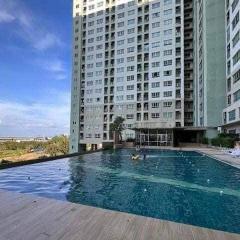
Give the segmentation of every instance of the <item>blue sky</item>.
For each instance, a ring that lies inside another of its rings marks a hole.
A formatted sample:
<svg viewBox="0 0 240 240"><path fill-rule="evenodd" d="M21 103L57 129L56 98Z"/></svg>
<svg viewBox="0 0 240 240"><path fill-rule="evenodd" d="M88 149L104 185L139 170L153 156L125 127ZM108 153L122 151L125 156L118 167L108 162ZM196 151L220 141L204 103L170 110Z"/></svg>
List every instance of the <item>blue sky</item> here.
<svg viewBox="0 0 240 240"><path fill-rule="evenodd" d="M70 93L71 73L71 46L72 16L72 0L0 0L0 136L41 136L45 135L50 136L69 132Z"/></svg>

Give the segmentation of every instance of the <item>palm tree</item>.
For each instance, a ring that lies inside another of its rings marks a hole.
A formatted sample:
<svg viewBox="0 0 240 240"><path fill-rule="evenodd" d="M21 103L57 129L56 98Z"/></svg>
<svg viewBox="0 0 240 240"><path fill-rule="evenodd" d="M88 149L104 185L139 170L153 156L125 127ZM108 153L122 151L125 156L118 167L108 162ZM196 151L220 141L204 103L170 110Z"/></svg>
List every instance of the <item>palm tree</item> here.
<svg viewBox="0 0 240 240"><path fill-rule="evenodd" d="M118 135L115 135L118 137L116 138L120 140L121 143L122 141L122 131L124 130L123 123L125 120L125 119L119 116L117 116L114 121L114 122L110 124L110 133L114 133ZM115 136L113 137L115 138ZM113 140L115 141L115 139Z"/></svg>

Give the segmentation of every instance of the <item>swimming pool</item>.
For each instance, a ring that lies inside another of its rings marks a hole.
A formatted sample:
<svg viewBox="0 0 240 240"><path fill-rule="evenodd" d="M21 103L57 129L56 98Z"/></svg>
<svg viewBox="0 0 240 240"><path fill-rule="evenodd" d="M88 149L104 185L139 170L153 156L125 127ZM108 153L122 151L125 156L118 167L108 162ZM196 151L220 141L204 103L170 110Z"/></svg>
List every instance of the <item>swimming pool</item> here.
<svg viewBox="0 0 240 240"><path fill-rule="evenodd" d="M109 209L189 224L231 232L240 233L240 170L195 152L156 150L148 150L146 159L137 161L129 160L133 150L122 150L98 152L77 157L13 168L0 171L0 188L12 191L35 194L41 196L47 197Z"/></svg>

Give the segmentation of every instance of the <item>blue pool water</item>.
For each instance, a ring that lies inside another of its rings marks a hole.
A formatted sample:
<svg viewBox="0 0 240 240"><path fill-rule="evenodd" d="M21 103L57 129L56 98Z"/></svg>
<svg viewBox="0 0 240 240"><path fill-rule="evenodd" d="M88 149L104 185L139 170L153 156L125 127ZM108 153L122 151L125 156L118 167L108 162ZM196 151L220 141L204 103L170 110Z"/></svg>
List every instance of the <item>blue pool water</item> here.
<svg viewBox="0 0 240 240"><path fill-rule="evenodd" d="M117 150L94 153L82 156L9 169L0 171L0 188L25 193L30 193L42 196L109 209L168 220L226 231L240 233L240 170L195 152L171 151L149 150L146 160L130 161L131 150Z"/></svg>

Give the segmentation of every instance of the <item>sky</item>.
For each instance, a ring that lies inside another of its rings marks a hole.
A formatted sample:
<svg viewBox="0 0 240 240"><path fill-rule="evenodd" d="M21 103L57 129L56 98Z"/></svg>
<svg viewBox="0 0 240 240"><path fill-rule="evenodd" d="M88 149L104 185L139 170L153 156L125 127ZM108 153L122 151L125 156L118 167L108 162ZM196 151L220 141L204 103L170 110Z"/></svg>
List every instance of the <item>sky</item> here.
<svg viewBox="0 0 240 240"><path fill-rule="evenodd" d="M71 50L72 28L72 0L0 0L0 136L51 136L69 133L71 68Z"/></svg>

